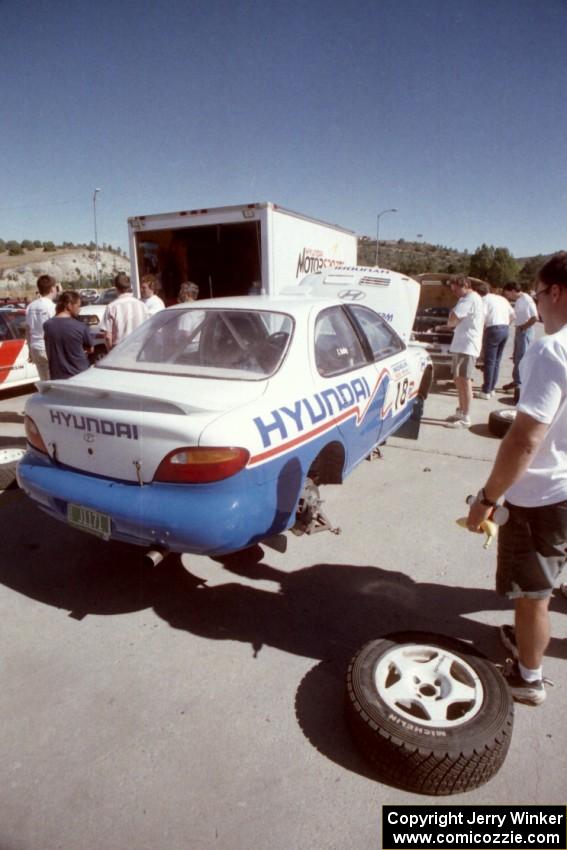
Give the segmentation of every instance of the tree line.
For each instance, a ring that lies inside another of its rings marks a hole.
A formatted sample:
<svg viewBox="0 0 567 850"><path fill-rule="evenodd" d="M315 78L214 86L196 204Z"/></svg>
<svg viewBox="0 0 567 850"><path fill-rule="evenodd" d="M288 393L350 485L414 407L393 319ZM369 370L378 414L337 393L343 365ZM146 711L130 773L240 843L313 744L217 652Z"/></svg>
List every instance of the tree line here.
<svg viewBox="0 0 567 850"><path fill-rule="evenodd" d="M11 256L17 256L24 255L27 251L38 250L42 250L45 252L53 252L57 250L78 250L83 249L91 251L96 251L96 246L94 242L76 244L72 242L64 242L58 245L51 241L32 240L26 239L20 241L14 240L6 240L0 239L0 253L6 252ZM98 249L116 253L122 256L123 252L118 248L114 248L111 244L103 243Z"/></svg>
<svg viewBox="0 0 567 850"><path fill-rule="evenodd" d="M400 239L395 242L381 242L379 248L379 266L413 276L425 273L439 273L468 275L485 281L495 288L499 288L509 281L519 281L525 290L531 288L537 271L548 257L542 254L525 259L515 259L507 248L483 244L473 253L461 252L442 246L419 242L410 242ZM376 241L366 237L360 237L358 243L358 262L362 265L374 266L376 253Z"/></svg>

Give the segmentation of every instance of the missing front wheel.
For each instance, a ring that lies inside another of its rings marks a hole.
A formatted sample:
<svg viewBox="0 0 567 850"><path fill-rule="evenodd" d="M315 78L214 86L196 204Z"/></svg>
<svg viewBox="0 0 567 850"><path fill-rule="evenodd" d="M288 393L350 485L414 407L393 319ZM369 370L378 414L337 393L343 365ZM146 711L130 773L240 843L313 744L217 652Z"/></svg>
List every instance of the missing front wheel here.
<svg viewBox="0 0 567 850"><path fill-rule="evenodd" d="M304 534L310 535L322 531L329 531L335 534L340 534L342 530L338 527L333 527L326 515L321 511L321 506L323 502L320 497L318 486L308 477L304 484L296 513L296 520L294 525L290 530L297 536Z"/></svg>

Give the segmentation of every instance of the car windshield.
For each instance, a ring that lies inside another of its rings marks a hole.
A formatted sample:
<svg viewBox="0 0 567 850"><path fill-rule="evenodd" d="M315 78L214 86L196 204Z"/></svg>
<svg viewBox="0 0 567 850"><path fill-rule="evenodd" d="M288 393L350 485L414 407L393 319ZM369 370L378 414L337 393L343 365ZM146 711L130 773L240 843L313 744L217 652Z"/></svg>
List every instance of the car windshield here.
<svg viewBox="0 0 567 850"><path fill-rule="evenodd" d="M292 318L286 314L264 310L192 308L160 311L125 339L98 364L97 368L126 370L162 374L251 380L264 378L274 373L282 361L290 341L294 325Z"/></svg>
<svg viewBox="0 0 567 850"><path fill-rule="evenodd" d="M109 304L118 297L118 292L115 288L111 288L106 290L98 296L94 303L99 304Z"/></svg>

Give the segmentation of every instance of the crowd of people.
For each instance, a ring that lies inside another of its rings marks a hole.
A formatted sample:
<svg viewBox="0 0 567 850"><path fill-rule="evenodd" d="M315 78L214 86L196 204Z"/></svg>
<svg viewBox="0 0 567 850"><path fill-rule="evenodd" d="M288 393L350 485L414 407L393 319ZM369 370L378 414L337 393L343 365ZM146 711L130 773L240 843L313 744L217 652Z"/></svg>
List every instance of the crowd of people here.
<svg viewBox="0 0 567 850"><path fill-rule="evenodd" d="M470 509L467 528L477 533L483 521L489 517L500 499L505 498L510 517L498 534L496 590L514 603L514 624L501 627L501 638L512 657L504 673L514 700L531 705L539 705L547 698L542 663L550 638L549 602L555 585L567 560L567 252L560 252L545 263L537 275L533 299L512 283L504 287L504 295L521 310L515 313L514 390L521 386L514 421L501 444L489 476ZM545 335L530 344L526 337L540 313Z"/></svg>
<svg viewBox="0 0 567 850"><path fill-rule="evenodd" d="M451 350L458 405L455 413L448 417L447 426L459 429L470 428L474 370L478 356L483 355L483 385L476 397L490 399L497 384L501 360L511 325L514 329L513 368L512 381L502 387L503 391L513 391L517 414L501 445L488 478L471 506L468 521L469 531L481 532L481 523L490 517L502 498L510 516L499 532L495 589L514 603L514 625L502 625L499 636L512 656L503 672L514 700L529 705L539 705L547 698L542 663L550 637L549 602L556 583L567 560L567 252L559 252L543 265L536 278L533 297L514 281L503 286L502 295L491 292L487 284L473 286L469 277L458 277L449 283L457 301L444 328L454 328ZM545 334L534 342L534 326L541 317ZM561 584L561 592L567 597L567 584Z"/></svg>
<svg viewBox="0 0 567 850"><path fill-rule="evenodd" d="M451 290L457 301L450 314L446 325L438 326L436 330L454 330L450 350L453 356L452 369L457 392L457 407L454 413L447 418L447 426L457 429L469 429L472 423L471 410L473 395L473 382L477 360L482 355L483 384L476 397L490 400L496 388L504 348L508 339L510 326L515 326L512 381L502 387L503 392L514 391L514 404L519 400L521 382L520 363L534 337L534 325L538 318L537 306L531 295L523 291L519 282L509 282L503 287L502 294L492 293L487 283L474 284L469 277L456 277L449 282Z"/></svg>
<svg viewBox="0 0 567 850"><path fill-rule="evenodd" d="M40 380L65 379L84 371L90 365L89 356L93 351L94 345L88 326L81 321L77 321L81 306L80 294L73 290L61 291L61 287L51 275L41 275L37 281L38 296L26 307L26 338L28 345L30 361L36 366ZM112 282L117 293L117 298L107 306L101 322L108 352L147 319L166 306L158 293L158 281L154 275L143 276L140 287L141 299L136 298L132 292L130 279L126 273L118 273ZM186 282L180 286L177 301L181 303L196 300L199 295L199 288L196 283Z"/></svg>

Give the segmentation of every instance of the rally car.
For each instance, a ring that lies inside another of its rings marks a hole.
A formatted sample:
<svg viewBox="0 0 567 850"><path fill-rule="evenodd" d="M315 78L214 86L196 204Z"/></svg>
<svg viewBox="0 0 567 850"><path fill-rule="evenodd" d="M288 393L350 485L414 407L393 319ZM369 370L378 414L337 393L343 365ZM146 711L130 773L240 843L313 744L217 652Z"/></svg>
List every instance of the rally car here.
<svg viewBox="0 0 567 850"><path fill-rule="evenodd" d="M403 426L415 432L431 379L431 363L423 348L407 345L415 312L414 282L393 273L388 280L367 276L313 275L291 295L238 297L206 300L161 310L89 370L66 381L44 382L26 405L26 432L29 448L18 469L19 485L40 507L54 517L100 537L137 544L157 553L170 551L217 555L239 550L290 529L300 534L331 527L320 509L319 484L340 483L377 446ZM379 313L387 312L393 324L389 324Z"/></svg>
<svg viewBox="0 0 567 850"><path fill-rule="evenodd" d="M30 362L28 348L25 338L25 310L16 308L12 306L0 307L0 390L10 389L33 383L39 379L36 367Z"/></svg>

